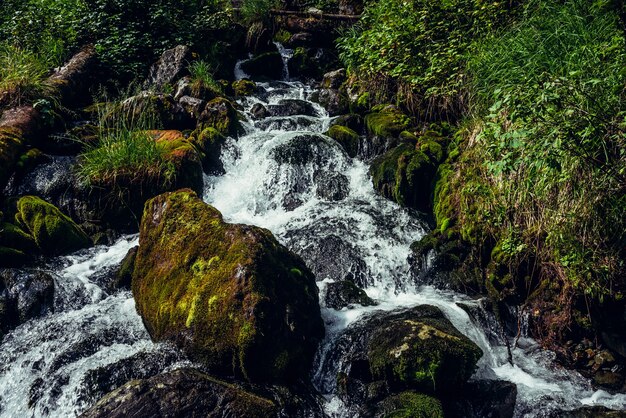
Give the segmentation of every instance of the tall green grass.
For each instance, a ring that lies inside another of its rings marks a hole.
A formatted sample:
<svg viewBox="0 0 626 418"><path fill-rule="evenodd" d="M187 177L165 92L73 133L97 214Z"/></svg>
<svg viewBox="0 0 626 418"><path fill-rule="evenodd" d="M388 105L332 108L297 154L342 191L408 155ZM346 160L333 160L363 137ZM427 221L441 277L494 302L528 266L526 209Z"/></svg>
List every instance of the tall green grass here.
<svg viewBox="0 0 626 418"><path fill-rule="evenodd" d="M190 72L192 94L197 97L202 95L202 92L207 90L216 96L222 94L222 86L216 82L213 76L214 69L207 61L199 60L189 64L188 68Z"/></svg>
<svg viewBox="0 0 626 418"><path fill-rule="evenodd" d="M62 53L57 44L50 44L48 50L44 53L37 52L7 43L0 43L0 106L19 105L48 96L51 91L50 87L46 82L48 76L51 72L53 66L58 65Z"/></svg>
<svg viewBox="0 0 626 418"><path fill-rule="evenodd" d="M99 110L99 133L97 139L92 142L84 142L84 148L79 157L78 174L87 184L114 187L118 185L128 186L133 183L140 183L153 182L157 184L169 184L174 175L174 167L166 158L166 150L155 141L149 131L158 127L156 116L147 111L139 113L114 103L105 103Z"/></svg>

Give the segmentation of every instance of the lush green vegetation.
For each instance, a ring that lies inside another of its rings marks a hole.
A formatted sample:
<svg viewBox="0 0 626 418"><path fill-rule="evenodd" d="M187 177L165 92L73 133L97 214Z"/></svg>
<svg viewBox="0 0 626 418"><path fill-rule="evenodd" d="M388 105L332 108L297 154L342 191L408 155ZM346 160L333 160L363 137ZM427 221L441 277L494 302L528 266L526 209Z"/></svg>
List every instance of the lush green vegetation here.
<svg viewBox="0 0 626 418"><path fill-rule="evenodd" d="M620 298L624 288L624 251L626 220L623 215L626 208L626 155L624 89L626 56L624 36L614 9L606 2L572 0L562 4L542 1L531 3L522 21L504 33L485 38L475 45L469 64L475 96L475 124L465 144L467 154L458 165L464 185L458 184L459 199L455 214L468 239L473 241L476 230L497 240L493 261L508 264L511 271L534 259L533 274L552 286L558 286L562 298L575 291L599 298L607 297Z"/></svg>
<svg viewBox="0 0 626 418"><path fill-rule="evenodd" d="M156 117L149 112L136 113L131 109L121 110L118 104L108 103L100 106L99 115L99 133L97 138L94 142L84 141L84 150L80 156L79 174L86 183L115 186L119 179L135 179L142 182L150 180L157 184L168 184L172 182L175 172L173 164L165 158L168 150L157 142L149 131L157 127Z"/></svg>
<svg viewBox="0 0 626 418"><path fill-rule="evenodd" d="M517 303L539 303L544 309L546 339L561 337L574 322L584 327L590 326L584 301L621 300L626 284L626 217L626 153L624 91L626 76L626 46L619 2L571 0L560 2L533 0L517 3L467 0L401 2L391 0L370 3L359 26L346 33L340 41L341 58L373 102L394 101L418 120L456 120L457 132L447 150L448 158L439 168L434 200L437 233L443 240L460 240L473 247L473 262L486 268L483 286L498 300L514 296Z"/></svg>
<svg viewBox="0 0 626 418"><path fill-rule="evenodd" d="M222 0L165 0L156 2L147 0L6 0L0 7L0 35L7 43L35 52L44 50L41 45L55 44L70 53L86 43L93 43L102 61L119 77L127 79L143 74L147 68L163 50L179 44L195 45L212 38L211 32L225 30L232 21L230 8Z"/></svg>
<svg viewBox="0 0 626 418"><path fill-rule="evenodd" d="M348 69L357 75L363 85L363 90L371 91L379 103L394 101L421 116L456 116L466 108L465 85L467 80L464 65L465 55L473 40L492 31L504 22L510 14L510 3L488 0L455 0L439 1L419 0L408 2L401 0L378 0L370 4L364 12L360 24L348 31L339 41L341 57Z"/></svg>

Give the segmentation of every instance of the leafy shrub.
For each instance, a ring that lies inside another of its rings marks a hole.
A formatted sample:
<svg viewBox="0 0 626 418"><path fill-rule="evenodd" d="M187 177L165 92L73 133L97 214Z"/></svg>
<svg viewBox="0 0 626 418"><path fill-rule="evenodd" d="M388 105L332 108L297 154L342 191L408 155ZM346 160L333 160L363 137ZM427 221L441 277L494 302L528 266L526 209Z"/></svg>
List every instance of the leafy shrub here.
<svg viewBox="0 0 626 418"><path fill-rule="evenodd" d="M208 32L227 28L231 21L228 4L221 0L162 0L158 1L144 0L7 0L0 9L0 34L14 44L37 50L43 39L51 39L62 43L67 51L72 51L86 43L94 44L103 63L113 69L117 78L128 79L143 74L161 52L178 44L192 45L201 41L206 42Z"/></svg>
<svg viewBox="0 0 626 418"><path fill-rule="evenodd" d="M355 72L364 82L364 90L373 92L373 98L380 103L394 100L406 106L413 112L425 116L459 115L464 108L465 54L472 41L493 30L504 22L509 14L509 2L486 0L453 0L441 1L419 0L412 1L396 0L376 0L366 7L359 24L346 32L339 41L340 57L350 71Z"/></svg>

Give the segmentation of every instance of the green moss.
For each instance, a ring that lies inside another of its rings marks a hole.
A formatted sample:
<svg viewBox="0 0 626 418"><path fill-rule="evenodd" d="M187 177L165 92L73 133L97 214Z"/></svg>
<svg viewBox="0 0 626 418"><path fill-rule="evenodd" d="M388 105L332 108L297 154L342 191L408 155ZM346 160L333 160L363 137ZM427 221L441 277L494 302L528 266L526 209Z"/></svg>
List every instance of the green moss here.
<svg viewBox="0 0 626 418"><path fill-rule="evenodd" d="M420 150L429 156L433 160L439 163L443 160L444 153L443 148L439 143L432 141L429 141L420 143Z"/></svg>
<svg viewBox="0 0 626 418"><path fill-rule="evenodd" d="M406 391L385 399L381 404L379 408L380 415L384 418L444 418L443 408L441 402L437 399L427 395L410 391Z"/></svg>
<svg viewBox="0 0 626 418"><path fill-rule="evenodd" d="M275 33L274 36L274 41L284 44L288 42L292 36L291 33L284 29L281 29Z"/></svg>
<svg viewBox="0 0 626 418"><path fill-rule="evenodd" d="M370 92L365 92L358 95L357 99L349 104L349 108L352 113L360 114L364 114L370 110Z"/></svg>
<svg viewBox="0 0 626 418"><path fill-rule="evenodd" d="M394 106L387 106L383 107L376 107L377 111L376 111L365 116L365 123L367 130L370 134L382 137L397 137L400 133L408 128L410 124L410 121L408 117Z"/></svg>
<svg viewBox="0 0 626 418"><path fill-rule="evenodd" d="M219 96L218 98L211 100L207 105L199 120L199 127L204 128L211 127L215 129L221 134L225 136L237 136L241 129L241 127L237 112L230 101Z"/></svg>
<svg viewBox="0 0 626 418"><path fill-rule="evenodd" d="M419 140L419 138L414 134L408 131L402 131L399 135L400 140L409 143L416 145Z"/></svg>
<svg viewBox="0 0 626 418"><path fill-rule="evenodd" d="M33 257L23 251L8 247L0 246L0 267L20 267L33 261ZM1 330L0 335L1 337Z"/></svg>
<svg viewBox="0 0 626 418"><path fill-rule="evenodd" d="M249 226L226 224L216 209L206 204L188 189L159 196L147 202L141 226L140 245L135 264L132 287L137 308L154 340L172 340L179 343L192 359L202 362L214 373L238 376L256 381L300 379L305 374L323 332L314 278L304 262L279 244L267 230Z"/></svg>
<svg viewBox="0 0 626 418"><path fill-rule="evenodd" d="M235 94L235 96L239 97L246 96L250 95L254 93L257 87L255 82L250 80L244 79L240 79L242 80L237 80L232 83L232 88Z"/></svg>
<svg viewBox="0 0 626 418"><path fill-rule="evenodd" d="M330 127L330 128L326 134L327 135L332 138L340 144L344 149L349 156L353 158L357 156L359 145L359 135L355 131L345 126L335 125Z"/></svg>
<svg viewBox="0 0 626 418"><path fill-rule="evenodd" d="M373 161L370 170L375 189L384 196L400 204L424 211L430 210L431 202L431 195L433 188L435 175L437 168L435 163L423 152L416 150L414 146L405 143L389 151Z"/></svg>
<svg viewBox="0 0 626 418"><path fill-rule="evenodd" d="M13 224L5 222L1 222L0 225L0 246L8 247L28 253L34 253L38 252L38 248L34 238L29 234L19 227Z"/></svg>
<svg viewBox="0 0 626 418"><path fill-rule="evenodd" d="M37 197L33 196L24 196L17 201L17 212L15 216L17 223L25 228L34 238L38 246L44 254L57 255L68 253L92 245L90 238L68 217L62 213L59 209Z"/></svg>
<svg viewBox="0 0 626 418"><path fill-rule="evenodd" d="M201 154L203 168L206 173L221 173L223 169L222 163L220 158L221 154L221 148L226 140L226 137L213 127L208 127L203 129L198 134L194 133L190 138L190 142L196 147Z"/></svg>
<svg viewBox="0 0 626 418"><path fill-rule="evenodd" d="M414 309L415 314L395 318L386 322L381 328L377 329L369 342L367 351L371 372L375 379L383 379L393 384L407 386L430 392L451 390L462 386L475 371L476 363L482 355L480 348L454 328L438 309L430 306L421 306Z"/></svg>

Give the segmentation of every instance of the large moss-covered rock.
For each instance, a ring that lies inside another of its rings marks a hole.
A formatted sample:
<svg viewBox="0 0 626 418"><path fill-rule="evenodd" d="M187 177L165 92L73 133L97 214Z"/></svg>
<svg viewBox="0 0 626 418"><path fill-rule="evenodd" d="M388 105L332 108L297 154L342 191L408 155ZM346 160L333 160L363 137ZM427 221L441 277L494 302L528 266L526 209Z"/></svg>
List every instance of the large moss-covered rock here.
<svg viewBox="0 0 626 418"><path fill-rule="evenodd" d="M24 196L17 201L17 211L15 218L18 224L28 231L44 254L51 255L58 255L68 253L83 248L89 247L92 243L90 239L74 221L65 215L56 207L35 196Z"/></svg>
<svg viewBox="0 0 626 418"><path fill-rule="evenodd" d="M233 375L255 381L290 381L305 378L317 345L324 333L314 277L303 261L278 243L269 231L257 227L225 223L217 210L203 202L190 189L161 195L147 202L141 224L140 245L135 262L132 286L137 308L154 340L171 340L181 346L190 357L205 364L212 372L229 376Z"/></svg>
<svg viewBox="0 0 626 418"><path fill-rule="evenodd" d="M133 380L105 396L93 407L80 416L84 418L132 418L155 417L169 418L188 417L239 417L262 418L277 417L279 408L273 401L226 382L221 381L192 369L180 369L142 380Z"/></svg>
<svg viewBox="0 0 626 418"><path fill-rule="evenodd" d="M257 87L255 82L250 80L244 79L240 79L242 80L237 80L232 83L232 89L236 96L240 97L243 96L247 96L252 94L256 91Z"/></svg>
<svg viewBox="0 0 626 418"><path fill-rule="evenodd" d="M431 195L433 191L435 178L437 171L437 162L410 143L404 143L375 159L370 167L370 171L375 189L384 196L400 204L415 208L426 212L431 206Z"/></svg>
<svg viewBox="0 0 626 418"><path fill-rule="evenodd" d="M368 133L376 136L385 137L397 137L400 133L408 128L410 124L409 118L396 107L391 105L390 105L377 109L378 111L371 113L365 116L365 123Z"/></svg>
<svg viewBox="0 0 626 418"><path fill-rule="evenodd" d="M33 255L39 252L37 244L31 235L18 226L8 222L0 222L0 267L18 267L28 263L33 260Z"/></svg>
<svg viewBox="0 0 626 418"><path fill-rule="evenodd" d="M388 396L409 390L439 397L465 390L466 383L475 370L477 362L482 354L480 348L456 329L437 307L422 304L413 308L391 312L375 311L361 319L330 344L320 367L322 371L337 373L336 391L348 407L372 407Z"/></svg>

